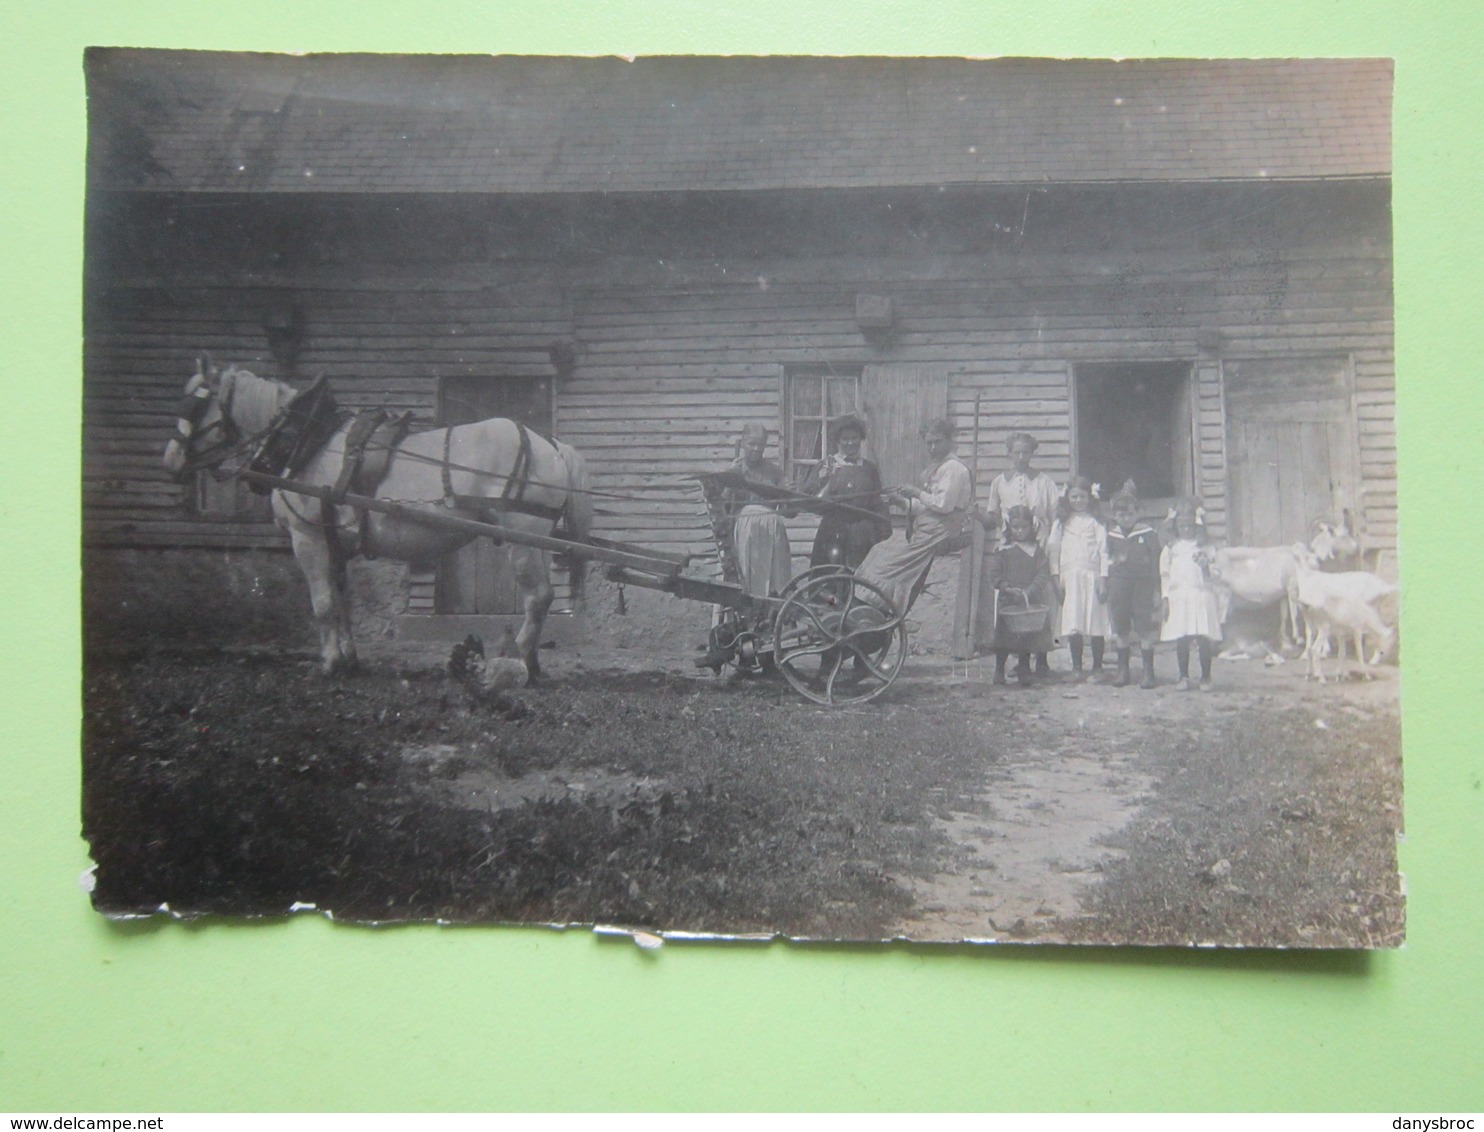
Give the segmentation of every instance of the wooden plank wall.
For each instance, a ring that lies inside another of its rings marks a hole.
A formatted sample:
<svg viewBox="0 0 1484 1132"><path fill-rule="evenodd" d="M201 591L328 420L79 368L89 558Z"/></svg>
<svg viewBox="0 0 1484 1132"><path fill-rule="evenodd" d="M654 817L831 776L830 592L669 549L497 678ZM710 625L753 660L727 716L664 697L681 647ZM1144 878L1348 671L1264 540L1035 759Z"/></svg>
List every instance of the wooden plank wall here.
<svg viewBox="0 0 1484 1132"><path fill-rule="evenodd" d="M269 376L261 306L238 289L204 288L167 289L161 285L113 288L90 296L85 337L83 407L83 527L85 543L95 546L257 547L287 545L270 521L247 524L194 515L188 504L191 488L171 481L160 462L186 382L194 371L196 354L207 348L220 363L235 361Z"/></svg>
<svg viewBox="0 0 1484 1132"><path fill-rule="evenodd" d="M1383 343L1379 335L1367 334L1352 347L1361 478L1363 536L1368 545L1394 554L1397 548L1398 521L1397 504L1395 373L1394 353L1388 333Z"/></svg>
<svg viewBox="0 0 1484 1132"><path fill-rule="evenodd" d="M145 281L95 294L89 312L84 363L84 532L89 545L286 548L287 540L269 521L247 524L194 514L188 503L189 489L168 479L159 459L197 352L207 347L219 363L237 362L264 376L281 376L270 355L262 322L267 302L290 293L242 284L169 286ZM571 331L559 291L526 285L504 290L488 287L428 287L426 279L324 281L291 292L306 321L306 347L298 360L298 385L322 373L328 376L338 402L349 409L377 406L413 412L431 424L435 415L438 378L449 375L552 376L548 345ZM431 573L414 580L414 608L431 607Z"/></svg>
<svg viewBox="0 0 1484 1132"><path fill-rule="evenodd" d="M1389 271L1384 259L1308 259L1297 255L1211 262L1192 256L1142 257L1136 265L1091 257L1022 257L1012 265L936 257L931 264L753 263L740 273L767 285L706 281L698 265L679 288L657 280L574 288L574 329L584 348L577 374L559 393L559 430L589 455L599 485L618 494L643 493L643 501L612 502L600 526L613 536L683 550L699 550L707 536L687 475L731 460L735 435L748 420L780 429L779 381L789 366L837 365L842 371L873 362L937 363L949 370L951 412L960 430L959 452L971 463L975 397L980 397L980 490L1005 463L1003 439L1010 431L1029 430L1041 440L1037 464L1060 480L1071 474L1071 373L1079 362L1187 361L1195 373L1200 487L1215 536L1222 537L1226 523L1224 414L1218 353L1196 344L1203 327L1221 330L1220 352L1242 355L1354 353L1368 534L1377 546L1395 546L1394 407ZM888 344L870 344L853 322L856 293L889 290L896 307L896 327ZM803 518L793 524L796 555L806 555L813 524ZM888 284L881 277L893 270L902 277Z"/></svg>
<svg viewBox="0 0 1484 1132"><path fill-rule="evenodd" d="M301 295L310 329L301 372L328 372L346 405L387 404L431 416L440 374L549 372L546 345L569 334L581 344L576 370L557 392L556 430L588 455L595 488L621 498L599 498L599 534L667 549L703 553L710 541L692 473L726 465L741 427L751 420L779 429L781 384L788 367L834 364L846 370L877 362L941 364L949 373L950 410L961 431L960 453L970 462L975 397L981 396L980 491L1004 462L1003 436L1022 428L1041 438L1038 465L1061 480L1071 471L1070 375L1078 362L1188 361L1196 368L1202 491L1218 538L1225 528L1224 441L1219 356L1344 352L1353 355L1367 533L1377 546L1395 548L1394 388L1389 264L1384 256L1292 249L1230 253L813 258L655 264L606 260L564 287L532 288L499 283L481 288L443 287L426 276L377 289L359 285L322 286ZM197 347L272 372L253 293L228 287L115 290L88 335L84 485L89 542L137 545L249 545L275 536L191 518L159 466L159 452ZM897 318L889 339L868 341L854 322L859 292L891 294ZM804 518L794 524L796 555L806 555L813 524ZM1222 332L1216 353L1196 345L1202 327Z"/></svg>

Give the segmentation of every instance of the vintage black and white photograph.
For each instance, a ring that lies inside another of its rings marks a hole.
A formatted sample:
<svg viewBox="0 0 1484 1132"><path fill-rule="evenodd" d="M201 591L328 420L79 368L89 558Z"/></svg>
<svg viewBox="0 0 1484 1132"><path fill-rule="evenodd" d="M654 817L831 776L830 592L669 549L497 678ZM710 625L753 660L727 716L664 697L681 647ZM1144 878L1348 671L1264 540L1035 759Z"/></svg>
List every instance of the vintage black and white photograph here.
<svg viewBox="0 0 1484 1132"><path fill-rule="evenodd" d="M89 51L83 386L83 828L95 863L92 904L108 916L330 914L338 920L596 925L670 936L1316 948L1394 948L1404 941L1395 404L1390 193L1392 66L1388 59L1052 59L281 55L100 48Z"/></svg>

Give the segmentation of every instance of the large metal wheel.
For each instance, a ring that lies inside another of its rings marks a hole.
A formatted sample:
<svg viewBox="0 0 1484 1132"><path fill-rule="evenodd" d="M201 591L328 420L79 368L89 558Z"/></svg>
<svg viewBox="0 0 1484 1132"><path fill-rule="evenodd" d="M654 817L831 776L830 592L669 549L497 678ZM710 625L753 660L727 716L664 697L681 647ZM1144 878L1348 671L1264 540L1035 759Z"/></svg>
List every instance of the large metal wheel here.
<svg viewBox="0 0 1484 1132"><path fill-rule="evenodd" d="M778 595L779 600L786 600L805 584L817 578L826 577L839 577L851 575L852 571L847 567L841 564L831 563L812 567L793 576Z"/></svg>
<svg viewBox="0 0 1484 1132"><path fill-rule="evenodd" d="M882 589L870 582L832 567L819 567L795 579L786 587L774 625L773 656L776 668L796 691L813 702L832 706L866 702L883 693L897 677L907 653L906 621Z"/></svg>

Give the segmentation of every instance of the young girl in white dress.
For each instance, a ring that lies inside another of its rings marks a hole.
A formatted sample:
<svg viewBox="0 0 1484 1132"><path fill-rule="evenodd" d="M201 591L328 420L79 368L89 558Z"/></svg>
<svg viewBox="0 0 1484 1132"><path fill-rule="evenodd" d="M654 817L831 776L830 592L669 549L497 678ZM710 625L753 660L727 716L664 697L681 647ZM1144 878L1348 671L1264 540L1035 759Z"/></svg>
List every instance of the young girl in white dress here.
<svg viewBox="0 0 1484 1132"><path fill-rule="evenodd" d="M1201 510L1194 501L1183 501L1172 515L1174 539L1161 552L1160 564L1163 619L1161 640L1176 642L1179 679L1175 686L1179 690L1190 690L1189 666L1191 643L1197 644L1200 666L1200 690L1208 691L1212 689L1211 664L1215 644L1222 636L1218 596L1212 586L1212 555L1207 546Z"/></svg>
<svg viewBox="0 0 1484 1132"><path fill-rule="evenodd" d="M1093 676L1100 672L1104 656L1105 642L1110 626L1105 602L1110 560L1105 526L1092 514L1092 484L1084 477L1074 477L1068 484L1047 547L1052 578L1061 600L1059 634L1068 639L1075 678L1081 679L1083 667L1083 636L1091 638Z"/></svg>

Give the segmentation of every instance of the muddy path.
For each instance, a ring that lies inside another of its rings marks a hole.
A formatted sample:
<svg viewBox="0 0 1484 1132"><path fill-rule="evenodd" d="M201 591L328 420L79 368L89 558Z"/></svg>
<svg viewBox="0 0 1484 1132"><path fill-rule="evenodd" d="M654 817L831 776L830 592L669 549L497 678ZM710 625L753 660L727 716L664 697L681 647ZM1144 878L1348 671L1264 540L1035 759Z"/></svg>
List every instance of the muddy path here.
<svg viewBox="0 0 1484 1132"><path fill-rule="evenodd" d="M1105 839L1125 826L1147 796L1152 779L1131 771L1128 757L1094 758L1074 751L1047 749L1019 751L987 774L984 792L968 799L969 807L935 819L935 826L956 849L950 871L923 878L902 878L914 895L914 915L893 927L893 933L907 938L938 941L1040 937L1055 934L1056 921L1081 915L1084 892L1122 852L1106 846Z"/></svg>
<svg viewBox="0 0 1484 1132"><path fill-rule="evenodd" d="M961 794L934 814L933 823L953 847L933 874L900 878L914 895L912 914L893 927L908 939L1108 940L1110 922L1124 925L1114 938L1142 942L1294 942L1325 947L1399 942L1402 900L1393 858L1402 815L1396 673L1389 669L1375 682L1344 681L1321 687L1304 682L1296 666L1218 663L1214 691L1182 692L1167 682L1152 690L1058 681L1024 693L987 690L1008 697L1018 741L983 769L982 788ZM958 667L949 698L984 696L983 675L973 664Z"/></svg>
<svg viewBox="0 0 1484 1132"><path fill-rule="evenodd" d="M643 655L554 651L549 685L475 703L441 670L441 656L388 651L355 678L328 683L313 676L308 657L207 652L90 659L86 674L84 821L100 867L95 902L104 910L273 914L306 902L346 919L432 919L617 925L721 934L774 932L805 938L1302 944L1395 939L1401 928L1393 843L1401 803L1394 682L1309 689L1293 670L1223 665L1215 693L1050 683L1028 691L990 688L987 669L919 658L881 701L842 711L815 707L768 679L717 679Z"/></svg>

